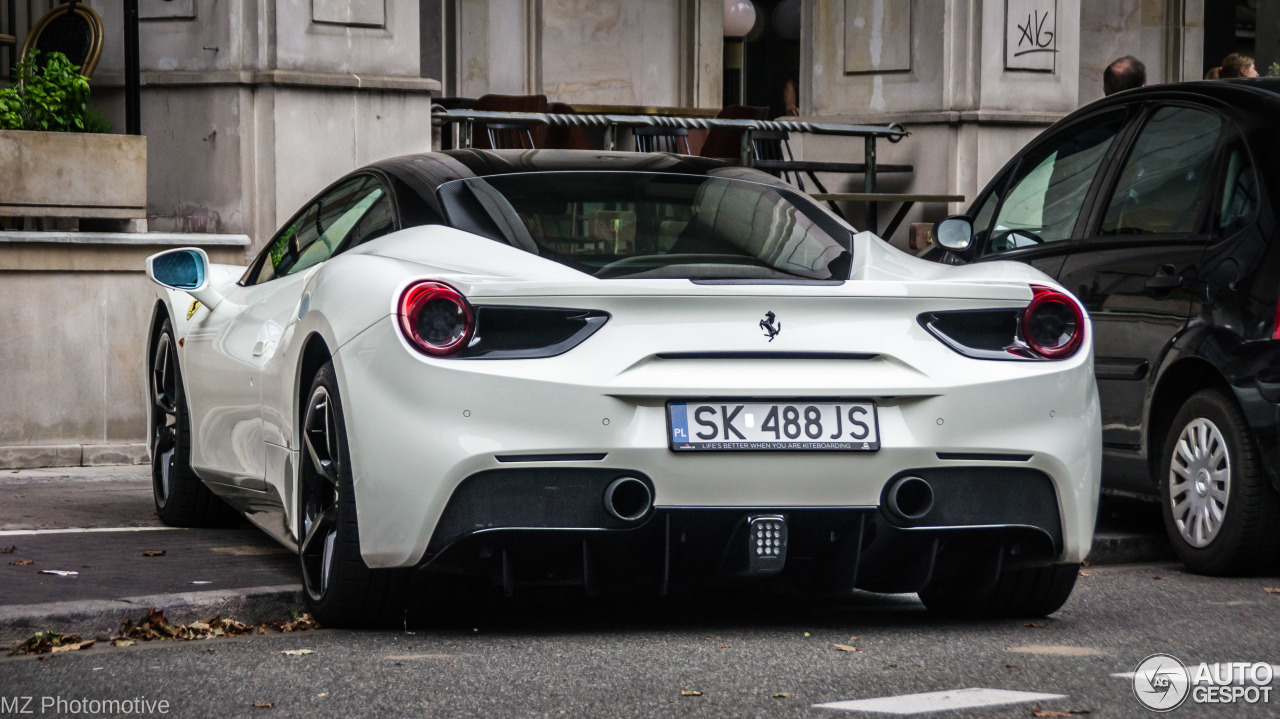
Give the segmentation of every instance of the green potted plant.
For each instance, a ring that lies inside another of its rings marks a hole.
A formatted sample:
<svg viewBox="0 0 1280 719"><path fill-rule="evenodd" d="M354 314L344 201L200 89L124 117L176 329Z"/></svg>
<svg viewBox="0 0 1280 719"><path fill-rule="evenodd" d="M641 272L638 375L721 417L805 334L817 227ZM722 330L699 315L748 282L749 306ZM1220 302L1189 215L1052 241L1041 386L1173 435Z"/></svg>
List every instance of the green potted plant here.
<svg viewBox="0 0 1280 719"><path fill-rule="evenodd" d="M99 111L88 106L89 82L63 54L54 52L41 59L34 50L15 67L17 81L0 92L0 218L72 218L59 223L61 227L80 219L115 220L121 229L144 230L146 191L146 143L144 137L111 134L111 122ZM16 227L16 220L5 223Z"/></svg>

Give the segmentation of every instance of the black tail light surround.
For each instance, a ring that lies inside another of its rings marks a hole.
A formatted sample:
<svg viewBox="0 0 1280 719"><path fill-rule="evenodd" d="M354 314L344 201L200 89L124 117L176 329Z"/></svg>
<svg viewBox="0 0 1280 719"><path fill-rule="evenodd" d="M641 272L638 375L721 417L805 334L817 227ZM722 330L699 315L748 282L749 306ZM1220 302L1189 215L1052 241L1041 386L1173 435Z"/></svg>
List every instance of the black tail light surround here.
<svg viewBox="0 0 1280 719"><path fill-rule="evenodd" d="M401 332L415 349L431 357L465 359L527 359L552 357L569 351L587 339L608 321L610 315L603 311L578 309L491 305L473 306L454 288L444 283L432 281L419 281L406 288L401 296L398 313Z"/></svg>
<svg viewBox="0 0 1280 719"><path fill-rule="evenodd" d="M920 314L917 319L924 328L949 347L960 354L977 359L1023 361L1061 360L1074 355L1082 345L1086 326L1084 315L1078 303L1068 295L1048 287L1032 285L1033 299L1025 308L943 311Z"/></svg>

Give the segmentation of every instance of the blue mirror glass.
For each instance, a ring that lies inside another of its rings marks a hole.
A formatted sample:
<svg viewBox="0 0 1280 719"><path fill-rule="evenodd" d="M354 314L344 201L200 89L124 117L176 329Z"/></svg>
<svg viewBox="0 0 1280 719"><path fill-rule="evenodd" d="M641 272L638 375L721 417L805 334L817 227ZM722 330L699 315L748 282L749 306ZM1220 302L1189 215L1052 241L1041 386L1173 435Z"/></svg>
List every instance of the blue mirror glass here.
<svg viewBox="0 0 1280 719"><path fill-rule="evenodd" d="M204 282L204 265L199 253L188 250L172 252L156 258L152 264L152 273L156 281L177 289L190 290L199 288Z"/></svg>

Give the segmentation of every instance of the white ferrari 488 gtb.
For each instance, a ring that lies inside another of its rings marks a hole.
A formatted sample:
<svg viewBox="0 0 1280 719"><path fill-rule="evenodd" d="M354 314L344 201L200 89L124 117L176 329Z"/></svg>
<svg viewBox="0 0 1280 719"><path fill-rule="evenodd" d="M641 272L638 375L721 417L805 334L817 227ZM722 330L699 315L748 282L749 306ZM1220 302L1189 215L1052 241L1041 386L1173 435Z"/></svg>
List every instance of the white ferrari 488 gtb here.
<svg viewBox="0 0 1280 719"><path fill-rule="evenodd" d="M298 554L308 605L321 624L349 626L399 609L412 571L486 577L509 592L523 582L579 582L591 592L643 587L659 594L706 581L793 582L820 591L917 592L929 609L958 615L1025 616L1053 613L1069 596L1091 540L1100 476L1100 419L1089 322L1080 304L1046 276L1023 264L992 262L957 268L918 260L849 225L797 190L764 172L673 154L459 150L385 160L342 177L295 214L247 268L212 265L200 249L174 249L148 258L148 275L160 285L149 335L149 403L155 499L159 518L176 526L210 525L236 509Z"/></svg>

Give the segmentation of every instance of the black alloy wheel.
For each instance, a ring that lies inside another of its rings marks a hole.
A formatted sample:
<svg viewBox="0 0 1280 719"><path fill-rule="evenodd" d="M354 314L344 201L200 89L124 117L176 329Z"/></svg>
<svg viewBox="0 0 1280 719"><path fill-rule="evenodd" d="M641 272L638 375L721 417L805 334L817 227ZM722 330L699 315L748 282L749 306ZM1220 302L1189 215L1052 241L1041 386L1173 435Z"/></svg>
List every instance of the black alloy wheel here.
<svg viewBox="0 0 1280 719"><path fill-rule="evenodd" d="M396 618L405 607L405 595L410 580L409 569L369 569L361 555L352 470L342 407L332 363L326 363L312 381L302 413L303 456L300 465L298 499L299 535L299 557L308 609L321 625L335 627L383 624Z"/></svg>
<svg viewBox="0 0 1280 719"><path fill-rule="evenodd" d="M191 446L189 418L178 353L171 322L167 318L162 324L151 353L149 391L151 406L149 440L152 468L153 494L158 518L169 526L192 527L224 526L238 521L238 516L201 481L190 466Z"/></svg>

